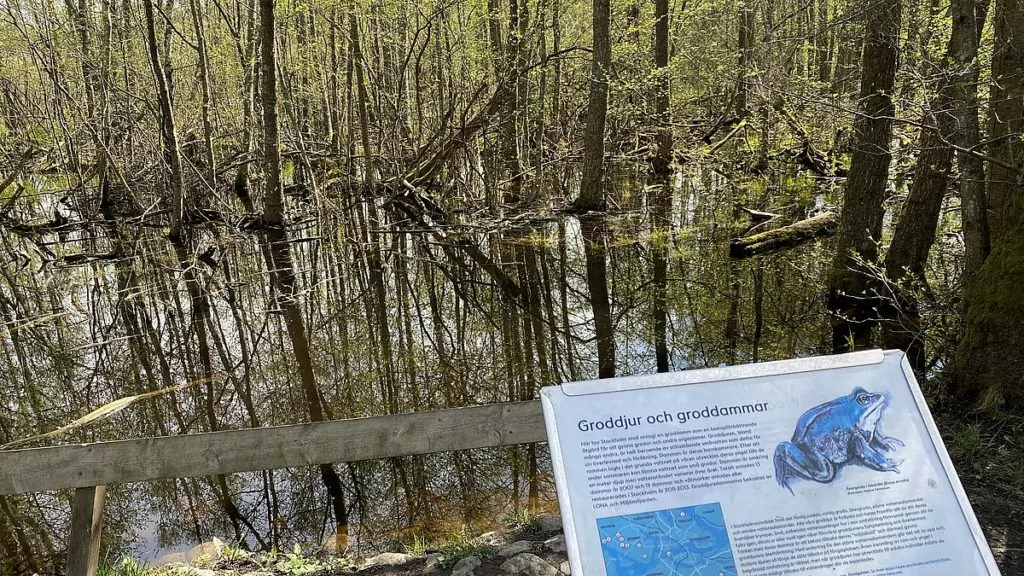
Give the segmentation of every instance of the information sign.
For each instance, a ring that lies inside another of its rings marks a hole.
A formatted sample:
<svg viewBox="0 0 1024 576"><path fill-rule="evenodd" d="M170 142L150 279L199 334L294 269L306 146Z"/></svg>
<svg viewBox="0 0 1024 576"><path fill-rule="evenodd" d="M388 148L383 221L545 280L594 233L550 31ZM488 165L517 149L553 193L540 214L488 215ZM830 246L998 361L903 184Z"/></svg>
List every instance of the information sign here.
<svg viewBox="0 0 1024 576"><path fill-rule="evenodd" d="M572 574L589 576L799 576L996 575L1000 574L903 353L868 351L843 355L564 384L542 389L542 400Z"/></svg>

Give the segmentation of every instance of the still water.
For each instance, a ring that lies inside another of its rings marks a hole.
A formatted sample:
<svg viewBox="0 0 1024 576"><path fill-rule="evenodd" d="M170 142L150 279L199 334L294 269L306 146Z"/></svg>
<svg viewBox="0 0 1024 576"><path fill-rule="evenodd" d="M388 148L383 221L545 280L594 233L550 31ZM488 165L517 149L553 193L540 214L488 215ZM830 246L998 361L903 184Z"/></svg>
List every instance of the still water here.
<svg viewBox="0 0 1024 576"><path fill-rule="evenodd" d="M655 372L660 348L672 370L784 358L827 352L828 329L823 300L823 275L829 263L827 241L759 259L730 260L727 240L752 226L735 207L746 192L708 172L676 180L669 212L652 209L651 188L641 174L617 181L610 214L594 227L546 207L454 215L445 223L415 221L379 202L322 200L294 214L288 235L317 394L326 418L349 418L536 398L543 385L598 376L598 341L610 342L617 376ZM0 308L7 328L0 344L6 359L0 384L0 442L50 431L118 398L201 380L201 384L142 401L108 418L33 444L42 445L288 424L310 420L309 394L266 269L261 234L210 224L189 239L196 256L183 265L157 229L84 225L58 239L61 253L114 255L44 263L16 236L3 234L6 258L28 264L3 267ZM342 486L348 545L374 551L442 538L466 529L477 533L529 511L553 508L553 488L546 446L540 445L334 465ZM216 537L254 549L333 543L338 517L317 468L111 486L106 514L106 558L132 553L151 561ZM0 499L7 544L0 551L0 569L16 573L59 564L67 531L69 494L40 494ZM805 183L782 182L773 194L787 200L786 217L797 220L819 210L829 195L807 195ZM186 284L189 265L209 306L205 321L193 322L196 307ZM594 293L606 289L611 333L603 335L595 319ZM211 381L203 381L202 335L209 349ZM604 262L603 280L595 284L593 265Z"/></svg>

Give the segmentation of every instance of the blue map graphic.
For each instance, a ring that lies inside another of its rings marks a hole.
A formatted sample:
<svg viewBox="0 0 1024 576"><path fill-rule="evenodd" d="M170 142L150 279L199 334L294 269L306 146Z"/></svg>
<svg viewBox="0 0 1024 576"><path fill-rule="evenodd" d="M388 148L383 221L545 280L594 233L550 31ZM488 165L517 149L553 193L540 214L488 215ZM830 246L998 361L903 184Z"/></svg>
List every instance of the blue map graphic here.
<svg viewBox="0 0 1024 576"><path fill-rule="evenodd" d="M737 571L720 503L710 503L701 505L604 518L597 520L607 576L737 576Z"/></svg>

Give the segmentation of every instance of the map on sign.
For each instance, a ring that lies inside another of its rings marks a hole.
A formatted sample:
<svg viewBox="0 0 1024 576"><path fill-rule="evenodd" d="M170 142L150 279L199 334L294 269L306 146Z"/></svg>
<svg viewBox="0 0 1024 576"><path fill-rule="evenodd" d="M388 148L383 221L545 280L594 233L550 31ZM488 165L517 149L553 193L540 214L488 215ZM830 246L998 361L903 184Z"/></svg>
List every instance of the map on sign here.
<svg viewBox="0 0 1024 576"><path fill-rule="evenodd" d="M701 505L603 518L597 521L607 576L737 576L737 571L720 503Z"/></svg>

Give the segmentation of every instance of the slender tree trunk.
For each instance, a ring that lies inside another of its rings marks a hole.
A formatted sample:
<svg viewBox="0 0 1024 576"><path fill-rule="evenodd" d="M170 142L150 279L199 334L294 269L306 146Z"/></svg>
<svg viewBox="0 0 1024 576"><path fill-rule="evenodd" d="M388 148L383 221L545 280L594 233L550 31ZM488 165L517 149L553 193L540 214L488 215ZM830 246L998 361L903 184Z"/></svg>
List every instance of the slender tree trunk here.
<svg viewBox="0 0 1024 576"><path fill-rule="evenodd" d="M735 100L735 112L738 117L745 117L748 113L748 103L750 66L753 60L754 20L754 8L751 0L741 0L738 21L738 63L739 75ZM656 39L658 34L656 30Z"/></svg>
<svg viewBox="0 0 1024 576"><path fill-rule="evenodd" d="M884 212L883 204L891 159L890 146L894 108L892 97L897 62L901 12L901 2L897 0L869 0L864 12L866 24L860 97L861 107L854 124L855 146L845 193L836 254L829 277L828 309L832 315L832 345L835 353L870 347L872 329L877 320L875 284L862 264L876 262Z"/></svg>
<svg viewBox="0 0 1024 576"><path fill-rule="evenodd" d="M669 350L667 342L667 262L671 231L669 226L672 207L672 155L673 141L671 128L669 58L669 0L655 0L654 46L654 62L657 79L654 106L658 128L656 153L652 157L652 167L650 181L651 194L654 200L651 205L652 221L655 228L652 246L653 268L653 289L652 304L653 326L657 372L669 372ZM741 78L741 90L745 91L745 79Z"/></svg>
<svg viewBox="0 0 1024 576"><path fill-rule="evenodd" d="M584 156L580 192L574 202L575 209L582 211L604 211L606 204L603 187L604 183L604 145L605 128L608 105L608 77L611 60L610 16L610 0L592 0L593 42L593 51L588 110L587 118L583 136L584 142Z"/></svg>
<svg viewBox="0 0 1024 576"><path fill-rule="evenodd" d="M286 327L301 377L302 388L311 422L323 421L325 417L312 363L308 337L298 297L295 274L290 245L285 228L283 188L281 182L281 158L277 108L277 76L275 46L275 27L274 0L259 0L261 51L261 98L263 106L263 161L266 180L263 218L265 225L265 240L270 248L265 252L274 294L283 313ZM331 499L336 529L336 550L347 549L348 515L342 481L331 464L320 467L321 478Z"/></svg>
<svg viewBox="0 0 1024 576"><path fill-rule="evenodd" d="M831 80L831 55L829 49L829 38L831 33L829 29L829 15L828 5L830 0L817 0L817 29L814 42L815 46L818 75L818 81L823 84L828 84Z"/></svg>
<svg viewBox="0 0 1024 576"><path fill-rule="evenodd" d="M884 348L904 350L918 377L923 377L926 363L925 344L916 292L923 286L925 265L936 234L941 206L947 189L953 157L952 145L963 128L957 124L957 112L967 103L957 95L964 92L964 85L971 82L971 68L977 56L980 28L974 16L976 0L953 0L952 8L960 17L954 17L952 31L946 53L940 65L940 79L924 123L932 128L922 130L919 143L920 152L909 194L885 259L885 269L891 292L882 308L886 320L882 323Z"/></svg>
<svg viewBox="0 0 1024 576"><path fill-rule="evenodd" d="M964 243L964 278L968 281L977 273L990 251L984 164L981 158L967 151L977 149L981 139L979 115L978 88L980 69L976 56L991 0L956 0L950 5L955 27L975 26L977 33L967 36L961 48L964 56L960 58L964 66L955 90L953 108L958 128L954 134L954 143L961 148L956 155L959 174L961 209ZM972 54L976 55L972 60L965 57Z"/></svg>
<svg viewBox="0 0 1024 576"><path fill-rule="evenodd" d="M351 62L355 73L357 93L356 98L356 107L359 120L361 141L364 165L364 184L366 192L371 192L376 186L376 170L369 135L369 115L367 103L368 99L363 67L363 58L358 23L353 2L349 9L349 35Z"/></svg>
<svg viewBox="0 0 1024 576"><path fill-rule="evenodd" d="M202 14L197 0L188 0L196 39L196 47L198 58L200 87L201 91L201 119L203 128L205 169L204 175L207 185L211 191L216 192L216 166L213 145L213 129L211 117L212 100L210 70L204 22L206 16Z"/></svg>
<svg viewBox="0 0 1024 576"><path fill-rule="evenodd" d="M144 8L148 54L156 85L160 115L161 136L165 158L168 162L170 173L169 183L172 201L170 206L171 218L171 227L168 235L172 242L181 237L185 200L180 152L168 85L168 79L161 61L156 35L153 0L143 0Z"/></svg>

